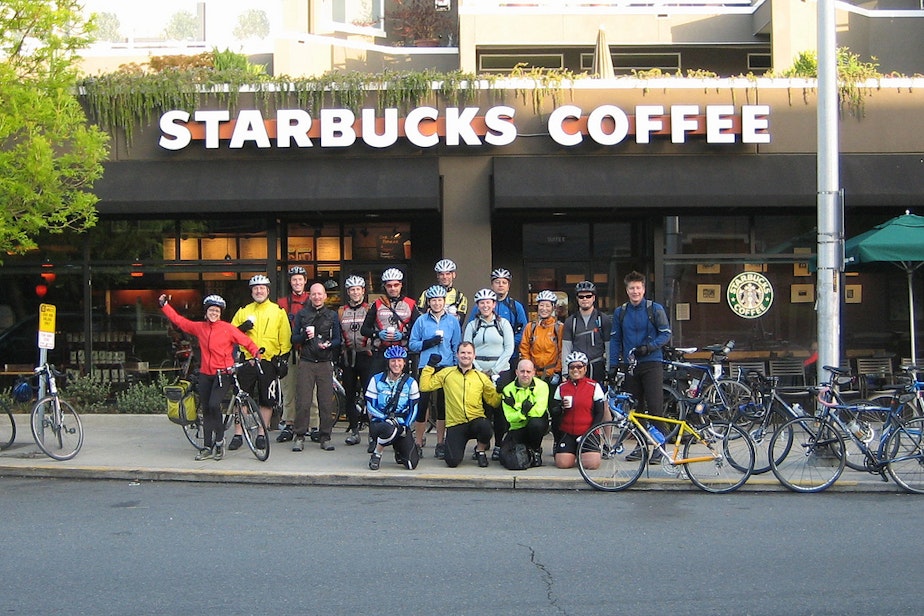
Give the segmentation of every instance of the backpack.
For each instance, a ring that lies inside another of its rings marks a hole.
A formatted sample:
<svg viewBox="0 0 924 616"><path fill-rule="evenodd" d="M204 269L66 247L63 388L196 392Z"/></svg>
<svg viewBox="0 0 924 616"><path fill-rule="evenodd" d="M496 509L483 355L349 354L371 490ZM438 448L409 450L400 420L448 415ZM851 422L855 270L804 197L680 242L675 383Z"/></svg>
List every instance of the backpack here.
<svg viewBox="0 0 924 616"><path fill-rule="evenodd" d="M163 388L164 394L166 398L168 419L172 422L184 426L196 422L197 418L197 409L195 393L191 386L190 381L184 380L180 380L176 385L168 385Z"/></svg>
<svg viewBox="0 0 924 616"><path fill-rule="evenodd" d="M652 325L657 332L657 324L655 320L653 305L652 300L646 300L646 307L649 320ZM617 308L619 326L622 327L628 305L628 301L620 306L621 310Z"/></svg>
<svg viewBox="0 0 924 616"><path fill-rule="evenodd" d="M515 442L509 438L504 440L501 446L499 460L504 467L509 470L524 470L530 468L531 464L531 459L530 452L524 444Z"/></svg>

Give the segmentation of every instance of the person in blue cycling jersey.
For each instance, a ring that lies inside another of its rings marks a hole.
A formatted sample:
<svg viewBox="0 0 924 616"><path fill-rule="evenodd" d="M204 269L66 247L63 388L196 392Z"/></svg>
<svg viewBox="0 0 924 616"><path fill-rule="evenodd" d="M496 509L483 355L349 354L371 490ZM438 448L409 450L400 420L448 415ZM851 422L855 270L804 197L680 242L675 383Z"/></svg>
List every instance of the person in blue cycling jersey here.
<svg viewBox="0 0 924 616"><path fill-rule="evenodd" d="M365 395L370 423L369 434L375 441L375 448L371 455L368 465L371 470L379 470L384 449L389 445L394 448L396 463L410 470L416 469L419 459L419 451L416 446L412 427L417 413L417 406L420 394L417 382L410 375L405 373L407 350L402 346L395 345L385 349L384 356L388 369L375 375L370 379Z"/></svg>

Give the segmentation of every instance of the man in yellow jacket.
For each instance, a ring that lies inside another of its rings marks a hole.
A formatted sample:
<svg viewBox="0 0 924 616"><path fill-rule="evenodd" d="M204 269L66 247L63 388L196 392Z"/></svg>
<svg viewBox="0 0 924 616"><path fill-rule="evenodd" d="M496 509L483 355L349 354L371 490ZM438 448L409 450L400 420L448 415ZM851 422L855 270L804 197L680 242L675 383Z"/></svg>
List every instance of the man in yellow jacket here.
<svg viewBox="0 0 924 616"><path fill-rule="evenodd" d="M281 379L288 368L288 356L291 349L291 328L286 312L269 299L270 281L266 275L258 274L250 278L249 285L253 302L239 309L230 322L242 331L256 343L257 347L264 349L261 360L262 373L253 365L244 366L239 373L239 379L242 389L252 392L254 385L258 385L256 395L264 421L270 425L273 408L279 399L280 393L277 389L277 370ZM236 434L227 448L235 451L242 443L239 424L235 429ZM250 358L250 354L245 349L245 357Z"/></svg>
<svg viewBox="0 0 924 616"><path fill-rule="evenodd" d="M487 453L494 430L491 421L485 417L484 403L496 408L501 404L501 397L490 377L474 368L475 350L472 342L461 342L457 351L457 365L436 371L435 366L442 360L439 355L431 355L427 365L420 374L420 391L443 389L446 409L445 463L450 467L456 467L461 463L469 439L476 439L476 457L479 467L488 467Z"/></svg>

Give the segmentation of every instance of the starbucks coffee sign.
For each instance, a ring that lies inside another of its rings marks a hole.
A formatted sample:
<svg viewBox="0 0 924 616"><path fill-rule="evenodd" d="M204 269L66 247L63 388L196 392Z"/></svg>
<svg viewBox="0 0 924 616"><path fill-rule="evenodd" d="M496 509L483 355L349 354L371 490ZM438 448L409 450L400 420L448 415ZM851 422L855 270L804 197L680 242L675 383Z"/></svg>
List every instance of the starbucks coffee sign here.
<svg viewBox="0 0 924 616"><path fill-rule="evenodd" d="M734 313L742 318L751 319L760 317L768 311L773 301L773 289L771 283L764 275L754 272L743 272L734 277L730 282L727 291L727 302Z"/></svg>

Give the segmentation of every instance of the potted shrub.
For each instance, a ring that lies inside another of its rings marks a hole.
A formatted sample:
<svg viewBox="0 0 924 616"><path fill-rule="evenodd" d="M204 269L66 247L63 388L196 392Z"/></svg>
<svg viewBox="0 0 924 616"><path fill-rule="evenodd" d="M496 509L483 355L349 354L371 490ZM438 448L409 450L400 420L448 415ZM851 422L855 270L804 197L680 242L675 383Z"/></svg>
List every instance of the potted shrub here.
<svg viewBox="0 0 924 616"><path fill-rule="evenodd" d="M396 22L395 32L403 37L407 41L418 47L439 46L441 35L445 35L451 26L449 13L436 10L434 0L394 0L394 6L391 16Z"/></svg>

